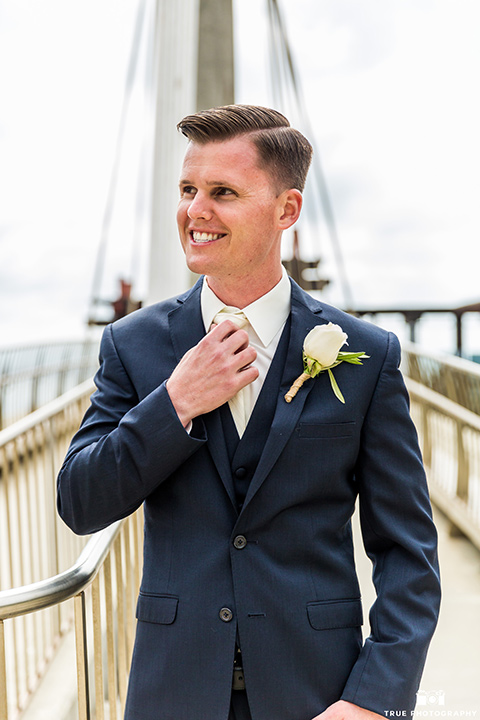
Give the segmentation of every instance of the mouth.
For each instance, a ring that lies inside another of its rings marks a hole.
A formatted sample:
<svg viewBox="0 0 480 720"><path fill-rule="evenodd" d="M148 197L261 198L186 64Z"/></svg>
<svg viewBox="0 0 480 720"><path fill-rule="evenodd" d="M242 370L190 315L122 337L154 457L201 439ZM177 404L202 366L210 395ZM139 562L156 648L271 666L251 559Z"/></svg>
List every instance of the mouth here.
<svg viewBox="0 0 480 720"><path fill-rule="evenodd" d="M203 243L207 243L215 241L225 236L225 234L209 233L203 232L191 231L190 236L193 242L197 244Z"/></svg>

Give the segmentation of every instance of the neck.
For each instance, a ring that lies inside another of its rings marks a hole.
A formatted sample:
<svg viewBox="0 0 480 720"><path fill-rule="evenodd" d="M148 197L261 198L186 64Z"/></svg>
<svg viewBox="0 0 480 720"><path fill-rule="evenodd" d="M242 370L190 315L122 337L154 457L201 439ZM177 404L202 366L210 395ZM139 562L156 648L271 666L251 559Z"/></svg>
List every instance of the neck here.
<svg viewBox="0 0 480 720"><path fill-rule="evenodd" d="M273 289L278 283L282 276L282 270L280 265L277 271L272 273L269 277L265 276L255 283L250 275L243 278L219 278L211 276L206 277L208 285L215 294L224 304L242 309L246 307Z"/></svg>

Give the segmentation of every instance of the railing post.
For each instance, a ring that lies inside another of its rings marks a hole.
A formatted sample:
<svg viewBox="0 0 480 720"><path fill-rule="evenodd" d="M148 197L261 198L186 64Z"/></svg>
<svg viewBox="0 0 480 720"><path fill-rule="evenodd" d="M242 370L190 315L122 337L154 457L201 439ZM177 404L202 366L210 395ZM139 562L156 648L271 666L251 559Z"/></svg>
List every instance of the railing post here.
<svg viewBox="0 0 480 720"><path fill-rule="evenodd" d="M463 440L463 431L464 427L463 423L457 421L456 427L457 431L457 461L458 465L457 472L457 486L456 491L457 497L461 498L464 502L468 502L469 490L469 466L467 453L466 453Z"/></svg>
<svg viewBox="0 0 480 720"><path fill-rule="evenodd" d="M86 609L85 592L82 592L74 598L75 616L76 659L77 665L78 708L79 716L79 720L90 720L90 702L89 691L88 668L87 634L86 619Z"/></svg>
<svg viewBox="0 0 480 720"><path fill-rule="evenodd" d="M8 364L7 358L8 356L4 356L2 362L2 357L0 357L0 430L4 429L3 428L3 405L5 397L6 391L6 385L7 381L5 377Z"/></svg>
<svg viewBox="0 0 480 720"><path fill-rule="evenodd" d="M39 346L36 353L35 370L33 374L31 394L30 403L30 412L35 411L39 407L38 400L38 393L41 374L43 366L46 347L44 346Z"/></svg>
<svg viewBox="0 0 480 720"><path fill-rule="evenodd" d="M7 720L8 716L7 691L6 666L5 644L4 621L0 618L0 718L3 720Z"/></svg>
<svg viewBox="0 0 480 720"><path fill-rule="evenodd" d="M126 639L127 621L125 611L124 584L122 554L122 537L120 533L116 539L114 544L115 558L115 582L116 600L117 622L117 640L118 674L118 684L121 707L124 708L126 699L126 687L128 672L127 666L126 643Z"/></svg>
<svg viewBox="0 0 480 720"><path fill-rule="evenodd" d="M463 439L463 433L464 425L457 419L456 426L457 464L456 496L467 506L469 494L469 469L468 456L465 450ZM451 518L449 521L449 533L451 537L464 537L464 532Z"/></svg>
<svg viewBox="0 0 480 720"><path fill-rule="evenodd" d="M113 597L113 584L111 554L109 553L105 559L104 568L105 590L106 630L107 658L107 665L109 713L109 720L117 720L117 706L116 702L117 694L117 680L116 667L115 644L115 630L114 625L115 621Z"/></svg>
<svg viewBox="0 0 480 720"><path fill-rule="evenodd" d="M429 406L426 404L422 404L422 429L423 445L422 449L423 459L424 463L427 468L431 468L432 456L432 447L430 434L429 419Z"/></svg>
<svg viewBox="0 0 480 720"><path fill-rule="evenodd" d="M96 720L104 720L104 680L103 667L102 644L101 599L100 576L98 573L92 584L92 616L93 632L94 654L95 693Z"/></svg>

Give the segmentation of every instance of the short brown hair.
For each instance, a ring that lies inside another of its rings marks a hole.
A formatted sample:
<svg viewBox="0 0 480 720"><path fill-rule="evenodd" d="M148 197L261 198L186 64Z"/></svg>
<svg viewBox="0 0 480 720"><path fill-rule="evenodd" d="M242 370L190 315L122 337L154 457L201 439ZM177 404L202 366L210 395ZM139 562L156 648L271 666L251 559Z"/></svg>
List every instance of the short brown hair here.
<svg viewBox="0 0 480 720"><path fill-rule="evenodd" d="M230 105L201 111L195 114L186 116L176 126L190 141L200 144L217 141L224 141L242 135L250 135L259 155L260 166L270 172L277 188L281 192L286 189L294 188L303 191L313 152L311 144L300 132L291 127L287 118L276 110L259 106L245 105Z"/></svg>

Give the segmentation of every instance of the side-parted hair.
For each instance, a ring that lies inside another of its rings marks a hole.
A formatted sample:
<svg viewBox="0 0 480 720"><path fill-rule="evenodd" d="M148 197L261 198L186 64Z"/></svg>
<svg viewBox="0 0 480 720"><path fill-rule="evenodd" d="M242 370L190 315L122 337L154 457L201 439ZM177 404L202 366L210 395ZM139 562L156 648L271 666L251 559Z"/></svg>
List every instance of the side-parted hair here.
<svg viewBox="0 0 480 720"><path fill-rule="evenodd" d="M257 149L261 168L270 173L278 193L294 188L302 192L304 187L313 152L311 144L300 132L291 127L287 118L276 110L259 106L245 105L230 105L201 111L185 117L178 123L177 127L187 139L194 143L203 144L211 142L228 140L241 135L248 135Z"/></svg>

